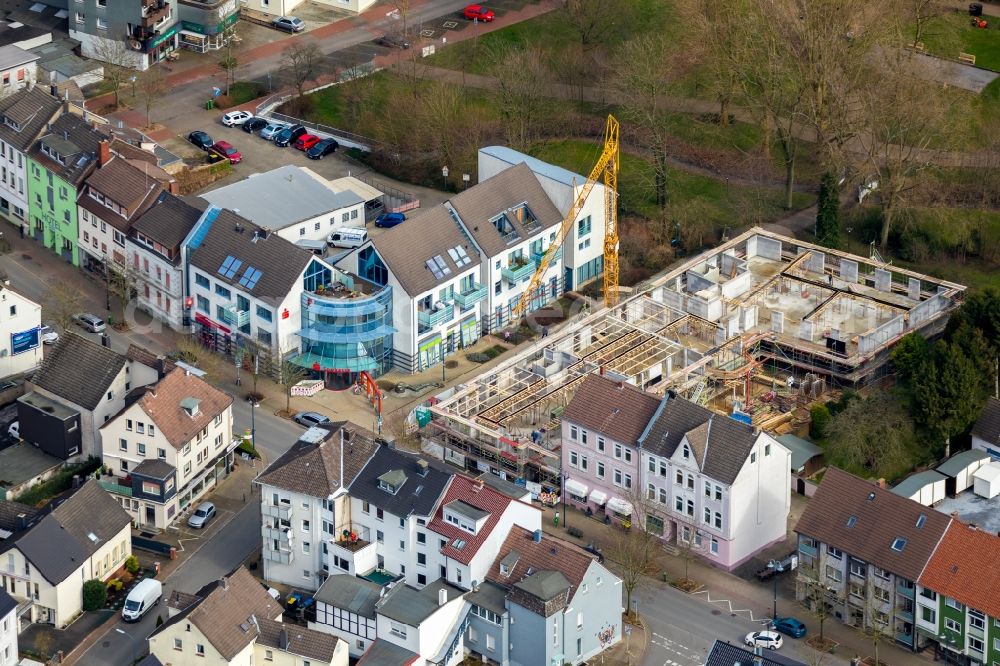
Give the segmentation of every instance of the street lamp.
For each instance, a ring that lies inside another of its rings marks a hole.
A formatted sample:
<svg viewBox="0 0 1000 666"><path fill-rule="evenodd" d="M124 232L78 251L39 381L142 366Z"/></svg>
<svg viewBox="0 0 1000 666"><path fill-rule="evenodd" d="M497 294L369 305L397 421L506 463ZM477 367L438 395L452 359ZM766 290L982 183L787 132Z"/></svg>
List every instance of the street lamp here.
<svg viewBox="0 0 1000 666"><path fill-rule="evenodd" d="M774 571L773 576L774 581L773 592L773 607L772 624L777 618L777 609L776 605L777 601L777 590L778 574L782 573L784 569L779 561L775 560L770 560L767 566Z"/></svg>
<svg viewBox="0 0 1000 666"><path fill-rule="evenodd" d="M566 488L566 482L569 477L568 473L564 472L560 472L561 482L562 480L561 496L563 508L563 524L566 529L568 529L568 512L566 500L567 493Z"/></svg>
<svg viewBox="0 0 1000 666"><path fill-rule="evenodd" d="M449 174L449 167L446 165L442 167L441 171L444 181L445 190L447 190L447 185L448 185L447 181Z"/></svg>

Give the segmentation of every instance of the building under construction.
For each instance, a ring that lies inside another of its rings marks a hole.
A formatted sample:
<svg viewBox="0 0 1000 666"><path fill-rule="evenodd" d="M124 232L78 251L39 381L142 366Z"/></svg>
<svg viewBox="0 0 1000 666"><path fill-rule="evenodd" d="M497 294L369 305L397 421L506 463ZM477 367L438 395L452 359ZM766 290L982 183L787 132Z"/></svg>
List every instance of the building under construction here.
<svg viewBox="0 0 1000 666"><path fill-rule="evenodd" d="M754 228L659 278L614 307L583 316L481 376L437 397L431 409L431 422L421 431L427 448L463 468L489 472L511 480L560 487L560 417L582 379L589 373L600 373L660 395L669 390L715 410L767 428L777 416L821 394L825 387L859 387L887 373L891 347L904 335L915 331L929 337L939 333L961 298L965 287L891 266L883 262L817 246Z"/></svg>

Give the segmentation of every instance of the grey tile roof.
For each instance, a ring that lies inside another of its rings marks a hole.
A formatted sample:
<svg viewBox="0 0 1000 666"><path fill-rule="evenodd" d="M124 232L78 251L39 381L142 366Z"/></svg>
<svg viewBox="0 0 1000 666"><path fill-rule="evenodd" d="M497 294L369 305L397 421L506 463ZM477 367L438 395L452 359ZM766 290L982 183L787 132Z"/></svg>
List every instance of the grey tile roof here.
<svg viewBox="0 0 1000 666"><path fill-rule="evenodd" d="M473 591L466 595L466 600L472 604L490 610L499 615L503 615L506 611L505 601L507 593L506 589L490 581L484 581Z"/></svg>
<svg viewBox="0 0 1000 666"><path fill-rule="evenodd" d="M32 528L9 543L10 547L16 547L40 574L52 585L57 585L72 573L78 570L84 564L87 554L82 545L69 533L63 528L52 514L46 516Z"/></svg>
<svg viewBox="0 0 1000 666"><path fill-rule="evenodd" d="M61 105L59 100L51 96L42 86L35 86L30 89L25 89L0 99L0 116L9 117L19 124L21 130L15 130L4 122L0 122L0 138L23 153L31 146L47 123L58 111Z"/></svg>
<svg viewBox="0 0 1000 666"><path fill-rule="evenodd" d="M178 249L195 224L200 219L203 212L183 199L167 192L162 194L133 224L134 231L152 239L168 249ZM175 264L179 264L181 257L179 251L175 258Z"/></svg>
<svg viewBox="0 0 1000 666"><path fill-rule="evenodd" d="M266 172L253 174L242 180L201 194L202 198L219 207L232 209L253 223L276 230L343 208L364 203L363 199L351 191L336 192L305 168L292 165L286 165Z"/></svg>
<svg viewBox="0 0 1000 666"><path fill-rule="evenodd" d="M328 664L333 662L333 657L340 639L336 636L289 623L279 622L268 618L258 619L259 631L256 641L257 644L283 651L306 659Z"/></svg>
<svg viewBox="0 0 1000 666"><path fill-rule="evenodd" d="M946 531L950 517L834 467L829 467L816 493L806 507L795 528L796 532L833 546L850 555L911 580L917 579ZM890 547L898 537L907 540L901 551Z"/></svg>
<svg viewBox="0 0 1000 666"><path fill-rule="evenodd" d="M804 662L799 661L770 650L763 650L760 657L755 656L754 651L716 639L706 659L704 666L807 666Z"/></svg>
<svg viewBox="0 0 1000 666"><path fill-rule="evenodd" d="M274 233L254 236L263 229L227 209L223 209L210 227L204 239L191 256L191 264L200 269L214 280L232 285L234 289L246 292L257 298L278 304L286 297L314 255L309 251L299 247ZM218 270L230 255L242 263L231 279L224 278ZM255 286L249 290L238 283L252 267L262 272Z"/></svg>
<svg viewBox="0 0 1000 666"><path fill-rule="evenodd" d="M407 294L414 297L431 289L440 284L454 279L456 275L480 264L480 257L475 247L461 229L445 205L439 205L414 216L403 223L372 238L372 243L385 264L398 281ZM438 279L427 265L427 261L435 257L440 257L450 271ZM460 245L471 261L459 268L449 255L448 250Z"/></svg>
<svg viewBox="0 0 1000 666"><path fill-rule="evenodd" d="M52 513L64 530L73 536L89 556L101 548L124 529L131 525L131 517L111 495L102 489L95 480L89 480L55 507Z"/></svg>
<svg viewBox="0 0 1000 666"><path fill-rule="evenodd" d="M453 512L468 518L474 521L478 521L489 516L490 513L472 506L462 500L454 500L445 505L445 508Z"/></svg>
<svg viewBox="0 0 1000 666"><path fill-rule="evenodd" d="M96 157L98 153L100 141L110 139L108 135L96 129L83 119L71 113L62 113L51 125L49 129L27 152L29 156L50 171L77 188L96 166ZM43 143L55 149L58 154L65 158L65 164L59 163L41 152L41 147Z"/></svg>
<svg viewBox="0 0 1000 666"><path fill-rule="evenodd" d="M979 438L992 445L1000 445L1000 400L991 397L984 406L982 412L971 430L971 434Z"/></svg>
<svg viewBox="0 0 1000 666"><path fill-rule="evenodd" d="M511 167L467 190L457 195L450 201L468 231L487 256L495 257L504 253L508 246L490 219L524 202L543 229L559 226L564 216L556 209L527 164L522 163ZM519 233L518 242L523 242L539 231L532 231L511 216L512 225Z"/></svg>
<svg viewBox="0 0 1000 666"><path fill-rule="evenodd" d="M0 588L0 618L4 618L9 613L17 607L17 602L2 588Z"/></svg>
<svg viewBox="0 0 1000 666"><path fill-rule="evenodd" d="M329 576L313 596L317 601L326 603L338 608L344 609L367 618L374 618L376 605L381 596L383 586L365 579L345 574Z"/></svg>
<svg viewBox="0 0 1000 666"><path fill-rule="evenodd" d="M386 446L379 446L375 453L350 485L351 497L366 501L394 516L404 517L413 514L421 516L430 516L445 491L452 476L451 472L435 461L420 457ZM400 470L406 474L407 480L394 495L379 488L378 477L392 470ZM422 459L428 462L426 476L420 476L420 467L417 461Z"/></svg>
<svg viewBox="0 0 1000 666"><path fill-rule="evenodd" d="M46 352L42 365L32 378L31 383L63 399L92 411L106 395L108 388L125 365L127 360L125 356L71 332L62 334L54 346Z"/></svg>
<svg viewBox="0 0 1000 666"><path fill-rule="evenodd" d="M327 424L305 431L311 433L317 430L326 430L327 434L321 442L314 442L300 439L287 451L272 462L254 481L259 484L272 486L318 498L326 498L340 488L341 462L343 466L344 485L348 487L371 458L379 445L375 443L373 433L352 423L344 421ZM344 428L344 450L341 456L340 427Z"/></svg>
<svg viewBox="0 0 1000 666"><path fill-rule="evenodd" d="M629 384L617 382L602 376L590 374L581 383L562 416L563 420L577 424L588 430L601 434L615 441L634 446L652 418L660 403L660 399Z"/></svg>
<svg viewBox="0 0 1000 666"><path fill-rule="evenodd" d="M145 459L130 472L133 474L161 480L165 479L175 472L175 467L163 460L159 459Z"/></svg>
<svg viewBox="0 0 1000 666"><path fill-rule="evenodd" d="M41 511L31 506L12 501L4 500L0 500L0 529L9 532L18 532L37 521L41 515Z"/></svg>
<svg viewBox="0 0 1000 666"><path fill-rule="evenodd" d="M412 627L417 627L439 609L439 591L444 590L447 594L447 603L464 595L466 591L459 588L442 579L438 579L419 590L406 584L398 584L388 592L377 606L377 613Z"/></svg>
<svg viewBox="0 0 1000 666"><path fill-rule="evenodd" d="M408 666L419 660L419 655L405 648L399 646L384 639L374 640L359 660L356 666Z"/></svg>

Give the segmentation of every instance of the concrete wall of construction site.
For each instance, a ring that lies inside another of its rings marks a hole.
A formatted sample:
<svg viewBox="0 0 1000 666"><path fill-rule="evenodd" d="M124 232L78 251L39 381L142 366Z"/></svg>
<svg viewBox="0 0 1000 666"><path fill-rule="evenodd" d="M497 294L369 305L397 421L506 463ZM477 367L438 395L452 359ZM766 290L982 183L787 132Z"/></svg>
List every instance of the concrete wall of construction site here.
<svg viewBox="0 0 1000 666"><path fill-rule="evenodd" d="M709 321L718 321L722 315L722 309L723 303L721 299L717 297L708 300L693 296L689 296L686 300L686 304L685 311L689 313L700 317Z"/></svg>
<svg viewBox="0 0 1000 666"><path fill-rule="evenodd" d="M924 322L932 318L942 311L946 309L948 305L948 299L940 294L938 294L913 307L909 312L909 328L913 329L918 327Z"/></svg>
<svg viewBox="0 0 1000 666"><path fill-rule="evenodd" d="M824 273L825 259L825 254L816 250L808 248L798 248L797 254L801 255L808 252L810 255L805 261L803 266L808 271L820 274Z"/></svg>
<svg viewBox="0 0 1000 666"><path fill-rule="evenodd" d="M863 354L873 351L885 344L890 340L902 334L905 328L904 316L900 315L868 334L859 336L859 352Z"/></svg>
<svg viewBox="0 0 1000 666"><path fill-rule="evenodd" d="M766 237L760 236L756 236L748 240L747 249L747 257L758 256L773 260L780 261L782 253L782 242Z"/></svg>
<svg viewBox="0 0 1000 666"><path fill-rule="evenodd" d="M708 289L716 288L716 283L694 270L688 270L685 274L686 288L687 292L693 294Z"/></svg>
<svg viewBox="0 0 1000 666"><path fill-rule="evenodd" d="M721 292L723 297L732 299L739 296L746 292L753 284L753 274L747 271L736 276L721 284Z"/></svg>
<svg viewBox="0 0 1000 666"><path fill-rule="evenodd" d="M857 283L858 279L858 264L856 261L845 259L840 259L839 266L839 275L842 280L849 283Z"/></svg>

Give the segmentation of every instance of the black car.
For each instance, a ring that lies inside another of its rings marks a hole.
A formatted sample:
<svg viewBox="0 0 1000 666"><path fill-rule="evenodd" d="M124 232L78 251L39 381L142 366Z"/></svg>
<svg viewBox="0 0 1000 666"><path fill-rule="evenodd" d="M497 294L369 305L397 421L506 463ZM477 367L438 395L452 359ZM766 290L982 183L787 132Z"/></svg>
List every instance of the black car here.
<svg viewBox="0 0 1000 666"><path fill-rule="evenodd" d="M188 135L188 139L192 144L201 149L207 151L215 142L205 131L193 131Z"/></svg>
<svg viewBox="0 0 1000 666"><path fill-rule="evenodd" d="M389 48L410 49L410 44L403 35L388 33L374 40L374 43L380 46Z"/></svg>
<svg viewBox="0 0 1000 666"><path fill-rule="evenodd" d="M296 124L283 130L275 136L274 143L280 147L286 147L298 140L302 136L308 133L308 130L304 126Z"/></svg>
<svg viewBox="0 0 1000 666"><path fill-rule="evenodd" d="M253 133L267 126L269 122L266 118L254 117L242 124L243 131L249 133Z"/></svg>
<svg viewBox="0 0 1000 666"><path fill-rule="evenodd" d="M314 159L321 159L327 155L336 151L339 146L338 142L331 138L321 140L306 152L307 158Z"/></svg>

